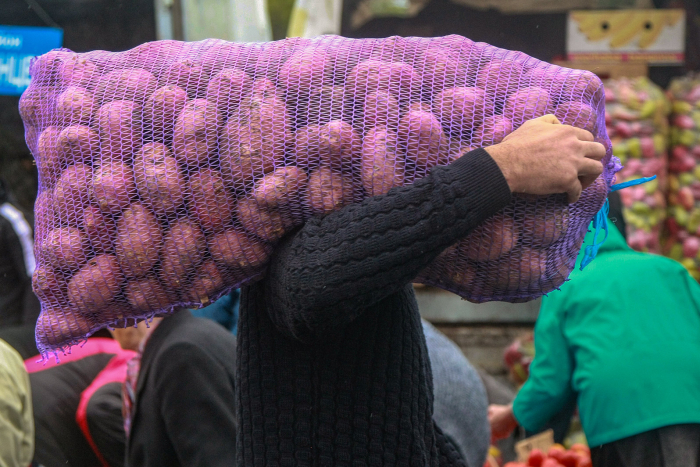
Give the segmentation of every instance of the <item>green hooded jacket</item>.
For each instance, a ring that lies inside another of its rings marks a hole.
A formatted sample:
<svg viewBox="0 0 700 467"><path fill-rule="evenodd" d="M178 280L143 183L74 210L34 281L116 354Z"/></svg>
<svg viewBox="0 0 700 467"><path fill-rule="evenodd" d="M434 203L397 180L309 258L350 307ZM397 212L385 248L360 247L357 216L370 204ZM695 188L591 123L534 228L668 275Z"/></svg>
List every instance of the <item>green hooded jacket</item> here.
<svg viewBox="0 0 700 467"><path fill-rule="evenodd" d="M543 300L535 331L535 358L531 365L529 378L518 394L513 404L514 416L528 431L537 431L571 399L577 397L580 417L589 445L594 447L667 425L700 422L700 287L678 262L659 256L635 252L628 247L619 231L610 223L608 238L594 259L583 271L579 270L582 253L568 282ZM583 245L589 245L593 239L590 232Z"/></svg>

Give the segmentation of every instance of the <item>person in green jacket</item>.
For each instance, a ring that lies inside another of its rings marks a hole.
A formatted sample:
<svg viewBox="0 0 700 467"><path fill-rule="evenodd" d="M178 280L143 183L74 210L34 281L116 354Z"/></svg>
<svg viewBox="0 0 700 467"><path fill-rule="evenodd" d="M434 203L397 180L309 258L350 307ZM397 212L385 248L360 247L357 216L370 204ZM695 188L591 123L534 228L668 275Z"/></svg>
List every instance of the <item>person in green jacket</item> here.
<svg viewBox="0 0 700 467"><path fill-rule="evenodd" d="M580 270L583 248L569 281L557 291L544 298L535 328L535 357L530 368L530 376L510 406L490 406L489 415L494 440L507 437L518 424L533 432L540 430L562 409L576 399L583 428L592 452L593 465L597 467L612 466L700 466L700 286L678 262L659 256L636 252L629 248L619 230L610 222L608 237L595 258L584 270ZM583 245L590 245L593 237L589 232Z"/></svg>

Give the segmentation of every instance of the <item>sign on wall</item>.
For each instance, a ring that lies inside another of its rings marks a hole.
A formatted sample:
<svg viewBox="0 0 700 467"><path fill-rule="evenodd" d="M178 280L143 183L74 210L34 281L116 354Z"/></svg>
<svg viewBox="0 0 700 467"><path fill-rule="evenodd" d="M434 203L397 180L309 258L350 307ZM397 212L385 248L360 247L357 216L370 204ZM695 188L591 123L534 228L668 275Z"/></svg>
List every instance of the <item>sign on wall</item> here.
<svg viewBox="0 0 700 467"><path fill-rule="evenodd" d="M20 95L28 86L30 81L29 68L30 62L33 57L43 54L62 45L63 33L61 29L42 27L32 27L4 26L0 25L0 95Z"/></svg>
<svg viewBox="0 0 700 467"><path fill-rule="evenodd" d="M678 9L654 9L650 10L611 10L589 11L571 11L568 16L567 35L567 55L569 60L597 60L642 61L652 64L680 64L684 62L685 39L685 11Z"/></svg>

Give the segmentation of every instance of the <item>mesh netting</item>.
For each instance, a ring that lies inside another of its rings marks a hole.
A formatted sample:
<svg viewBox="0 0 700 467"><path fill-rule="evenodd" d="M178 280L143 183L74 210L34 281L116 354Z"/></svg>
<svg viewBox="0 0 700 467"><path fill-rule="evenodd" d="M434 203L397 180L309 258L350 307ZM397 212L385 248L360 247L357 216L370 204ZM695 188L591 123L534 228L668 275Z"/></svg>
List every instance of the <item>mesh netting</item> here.
<svg viewBox="0 0 700 467"><path fill-rule="evenodd" d="M589 223L606 198L615 170L605 129L603 86L593 74L547 64L521 53L504 50L456 36L430 39L400 38L354 40L333 36L312 39L293 39L263 44L236 44L213 40L191 43L155 41L121 53L53 51L36 59L31 66L32 83L19 102L29 145L38 162L41 189L36 204L38 265L33 285L43 304L37 331L39 347L45 351L63 348L102 326L122 324L127 317L147 317L171 311L175 306L200 307L237 287L261 279L276 242L312 216L319 216L424 177L433 166L449 164L471 149L496 144L527 120L552 112L563 122L590 130L608 149L605 175L584 192L579 202L569 205L565 195L543 197L515 196L512 203L438 258L416 281L445 288L477 303L490 300L525 301L557 288L569 275Z"/></svg>

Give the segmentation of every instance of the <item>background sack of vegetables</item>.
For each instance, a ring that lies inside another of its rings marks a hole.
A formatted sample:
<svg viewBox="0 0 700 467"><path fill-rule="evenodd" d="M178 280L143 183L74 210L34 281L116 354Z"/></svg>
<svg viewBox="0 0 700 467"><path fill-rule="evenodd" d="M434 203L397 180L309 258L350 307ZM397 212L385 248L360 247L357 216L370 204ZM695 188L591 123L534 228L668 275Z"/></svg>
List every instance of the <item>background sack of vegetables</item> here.
<svg viewBox="0 0 700 467"><path fill-rule="evenodd" d="M613 145L613 154L620 158L624 168L616 174L616 184L639 178L656 176L656 179L641 185L629 187L620 192L627 229L628 243L635 250L661 254L662 229L666 212L667 151L669 102L663 90L644 77L609 80L605 82L606 112L606 122L609 135Z"/></svg>
<svg viewBox="0 0 700 467"><path fill-rule="evenodd" d="M688 76L674 80L670 85L668 93L672 101L670 141L668 208L668 216L666 227L665 253L672 258L681 262L695 279L700 280L700 107L700 76Z"/></svg>
<svg viewBox="0 0 700 467"><path fill-rule="evenodd" d="M604 175L572 205L564 195L541 197L514 196L512 203L438 258L415 280L447 289L475 302L492 300L525 301L559 287L568 277L590 221L605 201L616 167L606 132L603 84L594 74L548 64L518 52L504 50L458 36L434 38L349 39L327 35L317 39L289 39L272 43L238 44L215 40L196 42L157 41L121 53L53 51L38 58L31 66L32 84L19 101L28 144L36 158L40 175L36 236L38 267L32 284L43 305L36 333L41 351L60 350L106 325L121 325L125 319L167 313L177 306L203 306L235 288L262 278L277 241L313 216L325 216L344 206L420 180L436 165L447 165L471 149L496 144L528 120L553 112L562 122L589 130L608 148Z"/></svg>

